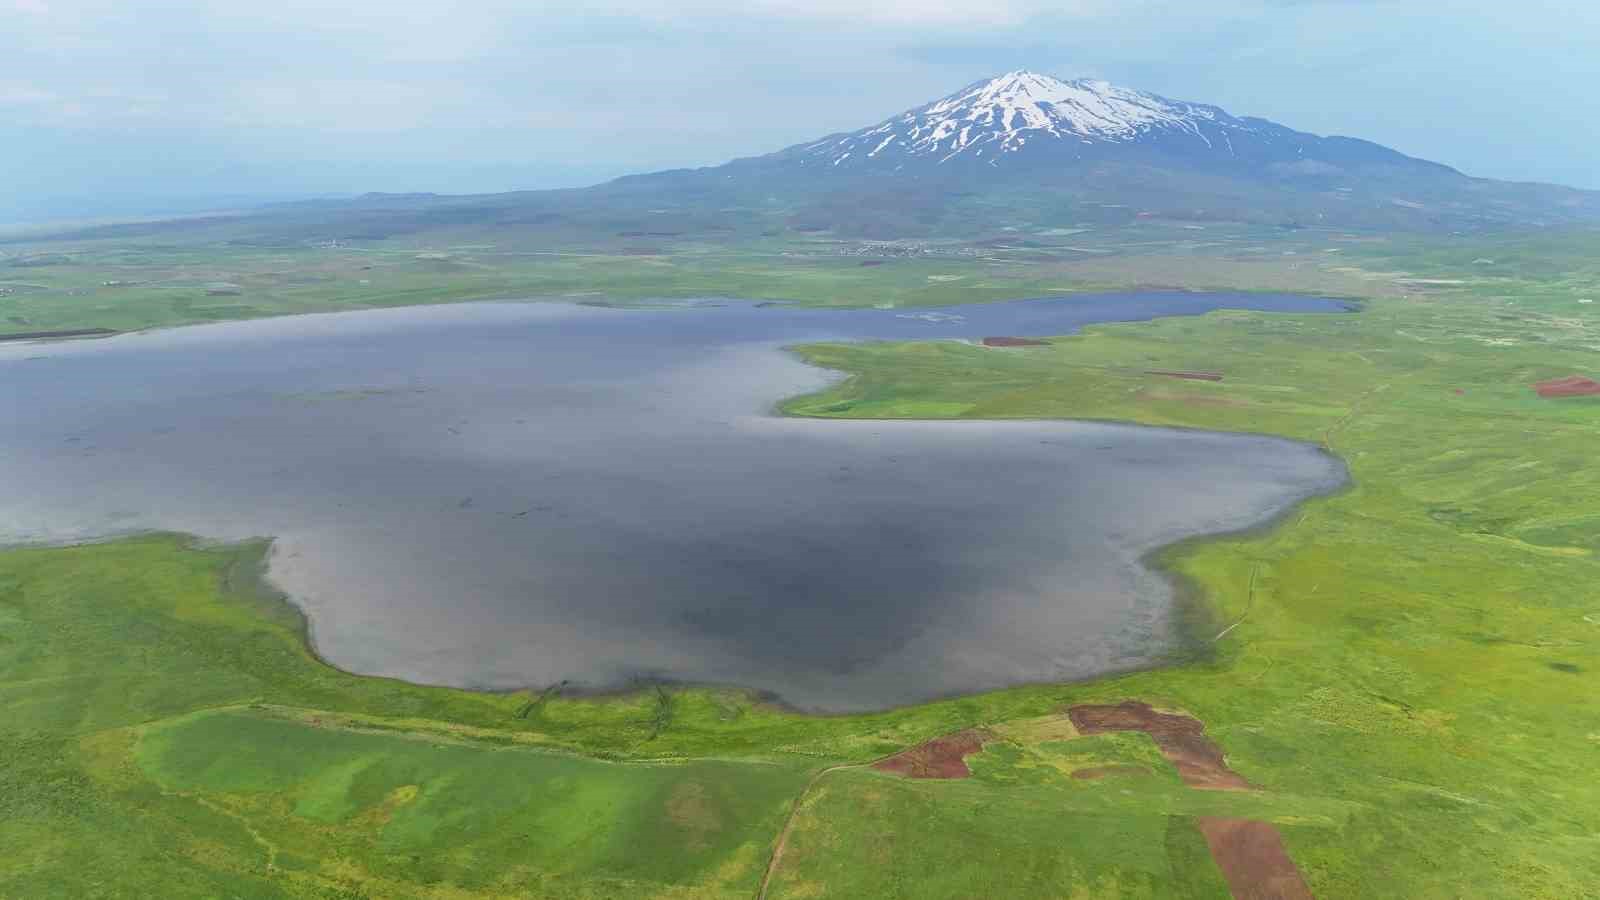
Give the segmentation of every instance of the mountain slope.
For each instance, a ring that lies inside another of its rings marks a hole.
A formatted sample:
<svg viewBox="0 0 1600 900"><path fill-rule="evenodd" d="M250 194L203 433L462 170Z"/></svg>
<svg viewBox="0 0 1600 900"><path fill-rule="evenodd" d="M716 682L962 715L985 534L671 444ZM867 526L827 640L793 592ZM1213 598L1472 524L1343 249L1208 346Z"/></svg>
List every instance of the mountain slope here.
<svg viewBox="0 0 1600 900"><path fill-rule="evenodd" d="M1235 116L1219 107L1170 99L1093 80L1066 81L1021 70L979 82L871 126L719 166L628 177L597 188L591 197L648 197L657 205L677 198L725 205L785 205L793 227L859 236L888 237L936 233L975 233L1046 217L1052 222L1127 222L1139 217L1406 231L1494 230L1600 222L1600 192L1480 179L1361 139L1305 133L1261 118Z"/></svg>

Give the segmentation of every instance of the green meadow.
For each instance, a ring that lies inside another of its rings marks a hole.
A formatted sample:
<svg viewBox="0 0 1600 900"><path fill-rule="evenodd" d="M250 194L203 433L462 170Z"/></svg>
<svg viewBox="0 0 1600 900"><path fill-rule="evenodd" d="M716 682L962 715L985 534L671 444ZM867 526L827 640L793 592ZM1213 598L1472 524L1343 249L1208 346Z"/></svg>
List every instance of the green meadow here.
<svg viewBox="0 0 1600 900"><path fill-rule="evenodd" d="M963 343L812 345L797 352L851 376L822 394L787 400L787 414L829 417L1084 418L1280 435L1321 444L1350 466L1351 487L1303 506L1270 529L1170 547L1161 560L1186 587L1195 651L1178 665L1083 683L1032 686L868 715L806 717L737 690L650 685L616 696L469 692L345 675L311 656L299 615L260 580L265 543L210 547L178 535L148 535L91 545L0 550L0 897L755 897L1095 897L1227 896L1194 817L1237 816L1271 821L1317 897L1600 897L1600 466L1600 398L1540 399L1529 386L1543 379L1600 373L1600 313L1592 235L1545 238L1344 245L1310 265L1320 278L1366 284L1360 311L1346 316L1233 313L1100 327L1037 347L993 349ZM1192 713L1257 792L1222 794L1186 788L1144 734L1077 736L1059 716L1066 705L1130 699ZM715 293L822 301L842 282L854 303L901 280L926 292L928 271L833 263L831 282L802 264L789 283L755 271ZM970 779L906 780L864 765L931 737L983 726L999 737L969 759ZM177 323L168 297L128 312L87 286L110 313L92 317L41 298L6 307L33 326ZM962 262L998 296L1024 296L1052 278L1074 286L1072 263L992 266ZM1240 271L1294 275L1275 250L1273 261L1219 257L1194 283ZM1149 773L1084 780L1072 772L1108 765ZM1148 259L1177 273L1184 254L1169 244ZM306 301L247 314L329 307L309 287ZM1217 372L1221 381L1182 380L1150 371ZM946 287L911 298L989 299Z"/></svg>
<svg viewBox="0 0 1600 900"><path fill-rule="evenodd" d="M556 299L607 305L690 298L736 298L824 306L920 306L968 303L1155 285L1262 291L1309 291L1344 296L1389 295L1400 289L1390 281L1351 269L1323 250L1353 246L1335 236L1289 236L1264 228L1220 225L1206 242L1182 227L1153 223L1139 227L1018 235L1012 243L980 245L948 238L892 243L841 240L825 235L625 238L571 230L500 227L431 231L379 240L315 241L303 236L268 242L244 224L149 236L72 236L28 242L0 237L0 334L101 327L121 331L281 315L510 298Z"/></svg>
<svg viewBox="0 0 1600 900"><path fill-rule="evenodd" d="M806 358L855 376L826 394L789 401L794 414L873 417L1072 417L1274 434L1320 443L1348 463L1354 484L1340 495L1311 502L1267 533L1195 543L1168 551L1166 561L1203 594L1215 655L1202 664L1145 673L1088 689L1161 699L1204 720L1238 772L1269 789L1357 804L1342 825L1282 828L1289 849L1318 896L1592 896L1600 880L1600 787L1585 771L1600 757L1600 566L1600 471L1592 463L1600 432L1600 398L1539 399L1530 385L1545 379L1596 372L1600 319L1559 287L1501 297L1464 286L1401 300L1370 302L1355 316L1282 316L1232 312L1094 329L1041 347L996 350L955 343L803 347ZM1214 372L1223 381L1194 381L1147 374L1151 370Z"/></svg>

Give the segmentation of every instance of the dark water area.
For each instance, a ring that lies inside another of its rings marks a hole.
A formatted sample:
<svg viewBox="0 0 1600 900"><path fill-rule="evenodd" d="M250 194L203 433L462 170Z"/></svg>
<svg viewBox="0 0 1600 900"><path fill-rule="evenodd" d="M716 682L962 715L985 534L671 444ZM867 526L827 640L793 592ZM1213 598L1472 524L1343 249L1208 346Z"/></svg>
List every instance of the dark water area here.
<svg viewBox="0 0 1600 900"><path fill-rule="evenodd" d="M1343 465L1309 445L1269 438L1076 422L886 422L783 419L770 412L781 398L822 388L837 376L802 364L783 345L823 339L942 339L1064 334L1086 324L1236 308L1332 313L1340 303L1298 296L1147 293L1085 296L928 310L815 310L710 302L667 309L621 310L550 303L486 303L320 315L202 326L88 341L1 346L0 542L79 540L157 528L221 539L274 536L270 575L307 613L319 653L348 671L469 687L620 686L640 677L731 684L769 691L802 708L839 711L879 708L1026 682L1078 678L1158 660L1176 641L1171 586L1139 561L1149 551L1187 536L1248 528L1344 481Z"/></svg>

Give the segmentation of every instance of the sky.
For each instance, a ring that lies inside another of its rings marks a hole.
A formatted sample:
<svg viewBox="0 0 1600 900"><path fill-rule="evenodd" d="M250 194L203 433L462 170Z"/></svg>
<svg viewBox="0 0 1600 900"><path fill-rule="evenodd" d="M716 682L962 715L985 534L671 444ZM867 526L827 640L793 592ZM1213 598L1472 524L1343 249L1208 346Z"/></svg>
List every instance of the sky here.
<svg viewBox="0 0 1600 900"><path fill-rule="evenodd" d="M1023 67L1065 78L1090 77L1270 119L1301 130L1362 137L1481 176L1600 187L1600 4L1550 0L983 0L562 0L340 0L0 0L0 222L175 212L298 197L384 191L482 192L581 185L632 172L714 164L876 122L986 77Z"/></svg>

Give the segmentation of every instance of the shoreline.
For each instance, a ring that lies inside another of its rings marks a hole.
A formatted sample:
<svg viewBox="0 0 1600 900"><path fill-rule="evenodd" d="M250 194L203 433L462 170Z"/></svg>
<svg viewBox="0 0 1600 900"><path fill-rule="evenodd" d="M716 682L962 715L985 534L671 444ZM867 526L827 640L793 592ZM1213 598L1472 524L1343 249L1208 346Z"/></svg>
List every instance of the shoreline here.
<svg viewBox="0 0 1600 900"><path fill-rule="evenodd" d="M1286 289L1170 286L1131 284L1123 286L1087 285L1081 288L1051 289L1052 293L946 302L881 305L873 303L836 304L793 299L756 299L685 292L628 296L597 296L586 293L515 295L489 294L442 301L281 312L219 320L200 319L127 328L87 327L7 334L0 333L0 346L9 343L65 344L79 338L116 338L308 318L337 317L386 312L393 313L420 310L446 310L458 307L555 304L601 311L689 311L738 305L801 312L932 312L996 306L1004 304L1168 294L1191 296L1259 296L1322 300L1340 307L1319 314L1359 313L1373 301L1374 297L1328 292L1299 292ZM1078 333L1082 328L1108 324L1128 324L1168 317L1199 316L1207 313L1177 313L1140 318L1086 323L1076 331L1036 336L1048 338ZM1212 311L1234 310L1293 315L1306 313L1222 306ZM950 339L979 342L983 335Z"/></svg>
<svg viewBox="0 0 1600 900"><path fill-rule="evenodd" d="M245 590L269 615L275 610L292 610L294 627L308 655L320 665L350 677L379 679L415 686L497 696L520 694L602 700L638 696L667 687L683 690L730 691L744 695L757 703L807 717L839 718L891 712L1026 688L1089 683L1136 673L1205 662L1215 657L1214 632L1222 612L1201 587L1178 569L1185 554L1200 546L1267 533L1283 525L1309 502L1342 493L1354 485L1347 463L1325 446L1272 434L1133 422L1114 419L1034 417L976 418L849 417L793 413L786 408L814 392L779 398L768 405L766 415L776 418L873 422L995 423L1009 422L1077 423L1243 437L1310 447L1338 463L1338 480L1319 484L1262 520L1229 531L1188 534L1138 553L1135 565L1162 579L1172 596L1163 600L1163 646L1148 660L1063 679L1020 680L996 686L949 692L889 705L829 710L789 703L781 691L739 684L676 679L659 674L641 673L614 684L561 681L549 684L498 687L410 679L404 676L357 672L340 666L320 649L313 618L290 594L271 580L270 569L277 539L260 536L227 542L188 532L160 529L143 529L61 541L19 542L5 547L81 546L147 537L171 536L196 549L242 548L252 570L237 580L239 559L230 564L224 590ZM770 350L794 358L825 376L831 387L849 379L851 374L812 363L796 351L805 345L773 345ZM1192 315L1180 313L1133 321L1146 321ZM719 298L703 298L709 302L740 302ZM1104 323L1087 323L1069 334ZM461 304L432 304L435 309ZM320 317L340 313L306 313Z"/></svg>
<svg viewBox="0 0 1600 900"><path fill-rule="evenodd" d="M1344 460L1327 448L1277 436L1093 419L1041 419L1026 421L1107 424L1140 429L1175 430L1257 437L1311 446L1339 463L1342 475L1337 483L1323 485L1263 520L1237 529L1188 535L1142 552L1135 563L1163 580L1170 589L1172 645L1147 662L1104 670L1075 678L1028 680L969 691L955 691L910 702L861 709L831 710L810 708L787 701L781 692L740 684L675 679L667 676L637 676L622 684L604 685L570 682L510 687L477 686L417 680L402 676L357 672L337 664L319 649L312 616L270 577L270 564L277 547L276 538L265 535L228 542L187 532L157 529L137 530L88 538L5 544L0 550L84 547L145 539L172 539L188 550L232 554L220 585L224 596L251 604L267 618L286 618L308 656L317 664L347 677L397 683L414 687L502 697L520 694L602 702L640 697L662 689L737 693L760 705L807 718L834 719L878 715L1031 688L1082 685L1138 673L1210 663L1216 656L1220 610L1196 580L1179 569L1182 559L1196 549L1218 543L1267 535L1289 522L1310 503L1335 497L1352 489L1355 483ZM957 419L860 419L864 421L964 421ZM970 419L973 424L1010 420Z"/></svg>

